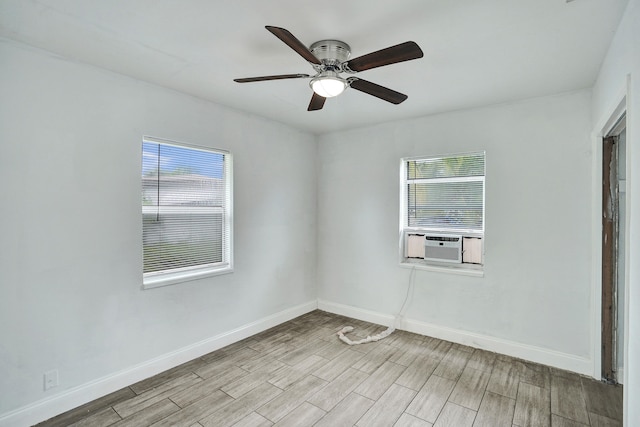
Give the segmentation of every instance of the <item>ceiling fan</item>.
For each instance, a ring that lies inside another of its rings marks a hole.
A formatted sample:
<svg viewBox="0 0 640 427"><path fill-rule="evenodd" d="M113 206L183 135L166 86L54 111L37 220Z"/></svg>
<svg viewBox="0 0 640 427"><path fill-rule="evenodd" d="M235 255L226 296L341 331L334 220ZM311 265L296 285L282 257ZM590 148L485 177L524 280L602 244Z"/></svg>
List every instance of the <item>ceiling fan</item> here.
<svg viewBox="0 0 640 427"><path fill-rule="evenodd" d="M304 78L311 78L309 85L314 91L307 111L321 110L327 98L339 95L348 87L358 90L394 104L399 104L407 99L407 95L356 77L343 78L339 74L344 73L352 74L378 67L415 59L423 57L423 52L415 42L409 41L364 55L353 59L349 59L351 52L349 45L339 40L322 40L314 43L308 48L286 29L272 26L265 26L268 30L310 63L316 72L314 76L306 74L288 74L234 79L235 82L242 83L273 80Z"/></svg>

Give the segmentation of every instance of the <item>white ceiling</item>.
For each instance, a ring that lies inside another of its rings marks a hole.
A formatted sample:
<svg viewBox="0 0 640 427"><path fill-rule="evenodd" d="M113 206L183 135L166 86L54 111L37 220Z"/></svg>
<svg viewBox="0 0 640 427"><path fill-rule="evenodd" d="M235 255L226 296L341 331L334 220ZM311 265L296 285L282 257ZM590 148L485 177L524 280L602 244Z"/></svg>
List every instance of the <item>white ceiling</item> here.
<svg viewBox="0 0 640 427"><path fill-rule="evenodd" d="M388 121L510 101L591 87L628 0L471 0L398 0L391 2L364 0L326 0L317 2L294 0L0 0L0 36L15 40L84 62L294 126L316 134ZM352 58L409 40L417 42L424 52L424 58L365 71L357 76L409 95L408 101L396 106L352 89L337 98L328 99L322 111L306 112L312 92L306 79L286 80L238 84L232 78L295 73L315 74L307 62L263 27L267 25L285 27L306 45L322 39L339 39L352 46Z"/></svg>

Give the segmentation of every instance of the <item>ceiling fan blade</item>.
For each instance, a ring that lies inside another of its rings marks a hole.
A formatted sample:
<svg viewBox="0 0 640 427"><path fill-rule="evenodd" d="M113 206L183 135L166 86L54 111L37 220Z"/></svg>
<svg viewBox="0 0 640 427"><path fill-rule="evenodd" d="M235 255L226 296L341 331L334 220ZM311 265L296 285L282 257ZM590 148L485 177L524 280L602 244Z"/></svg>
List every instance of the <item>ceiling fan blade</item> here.
<svg viewBox="0 0 640 427"><path fill-rule="evenodd" d="M271 26L264 27L281 40L305 59L310 62L321 66L320 60L313 55L305 45L301 42L291 33L287 30L283 28Z"/></svg>
<svg viewBox="0 0 640 427"><path fill-rule="evenodd" d="M235 82L242 83L262 81L275 80L287 79L304 78L309 78L311 75L303 74L287 74L285 75L281 75L263 76L259 77L241 78L234 79Z"/></svg>
<svg viewBox="0 0 640 427"><path fill-rule="evenodd" d="M345 63L350 70L357 72L405 61L416 59L423 57L423 53L419 46L414 41L410 41L373 52L350 60Z"/></svg>
<svg viewBox="0 0 640 427"><path fill-rule="evenodd" d="M314 92L312 97L307 111L314 111L322 109L326 100L326 98L321 96Z"/></svg>
<svg viewBox="0 0 640 427"><path fill-rule="evenodd" d="M407 99L408 96L390 89L362 79L354 78L350 80L350 87L360 91L376 97L394 104L399 104Z"/></svg>

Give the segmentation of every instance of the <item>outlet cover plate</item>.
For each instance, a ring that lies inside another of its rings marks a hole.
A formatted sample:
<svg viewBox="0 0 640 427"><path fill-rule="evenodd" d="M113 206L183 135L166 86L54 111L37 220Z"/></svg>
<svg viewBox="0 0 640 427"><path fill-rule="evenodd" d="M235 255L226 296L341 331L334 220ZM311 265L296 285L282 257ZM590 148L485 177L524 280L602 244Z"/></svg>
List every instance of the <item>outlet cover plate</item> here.
<svg viewBox="0 0 640 427"><path fill-rule="evenodd" d="M58 370L56 368L55 370L51 370L44 373L44 389L45 391L58 386L59 384Z"/></svg>

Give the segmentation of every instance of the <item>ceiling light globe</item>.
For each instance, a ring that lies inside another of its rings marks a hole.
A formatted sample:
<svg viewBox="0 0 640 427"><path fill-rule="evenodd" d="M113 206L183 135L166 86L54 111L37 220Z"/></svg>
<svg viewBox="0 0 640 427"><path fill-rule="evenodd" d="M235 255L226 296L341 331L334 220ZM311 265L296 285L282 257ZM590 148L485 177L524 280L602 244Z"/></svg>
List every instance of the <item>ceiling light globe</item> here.
<svg viewBox="0 0 640 427"><path fill-rule="evenodd" d="M319 95L326 98L338 96L346 89L347 85L346 81L343 79L338 77L322 76L314 79L309 83L314 92Z"/></svg>

